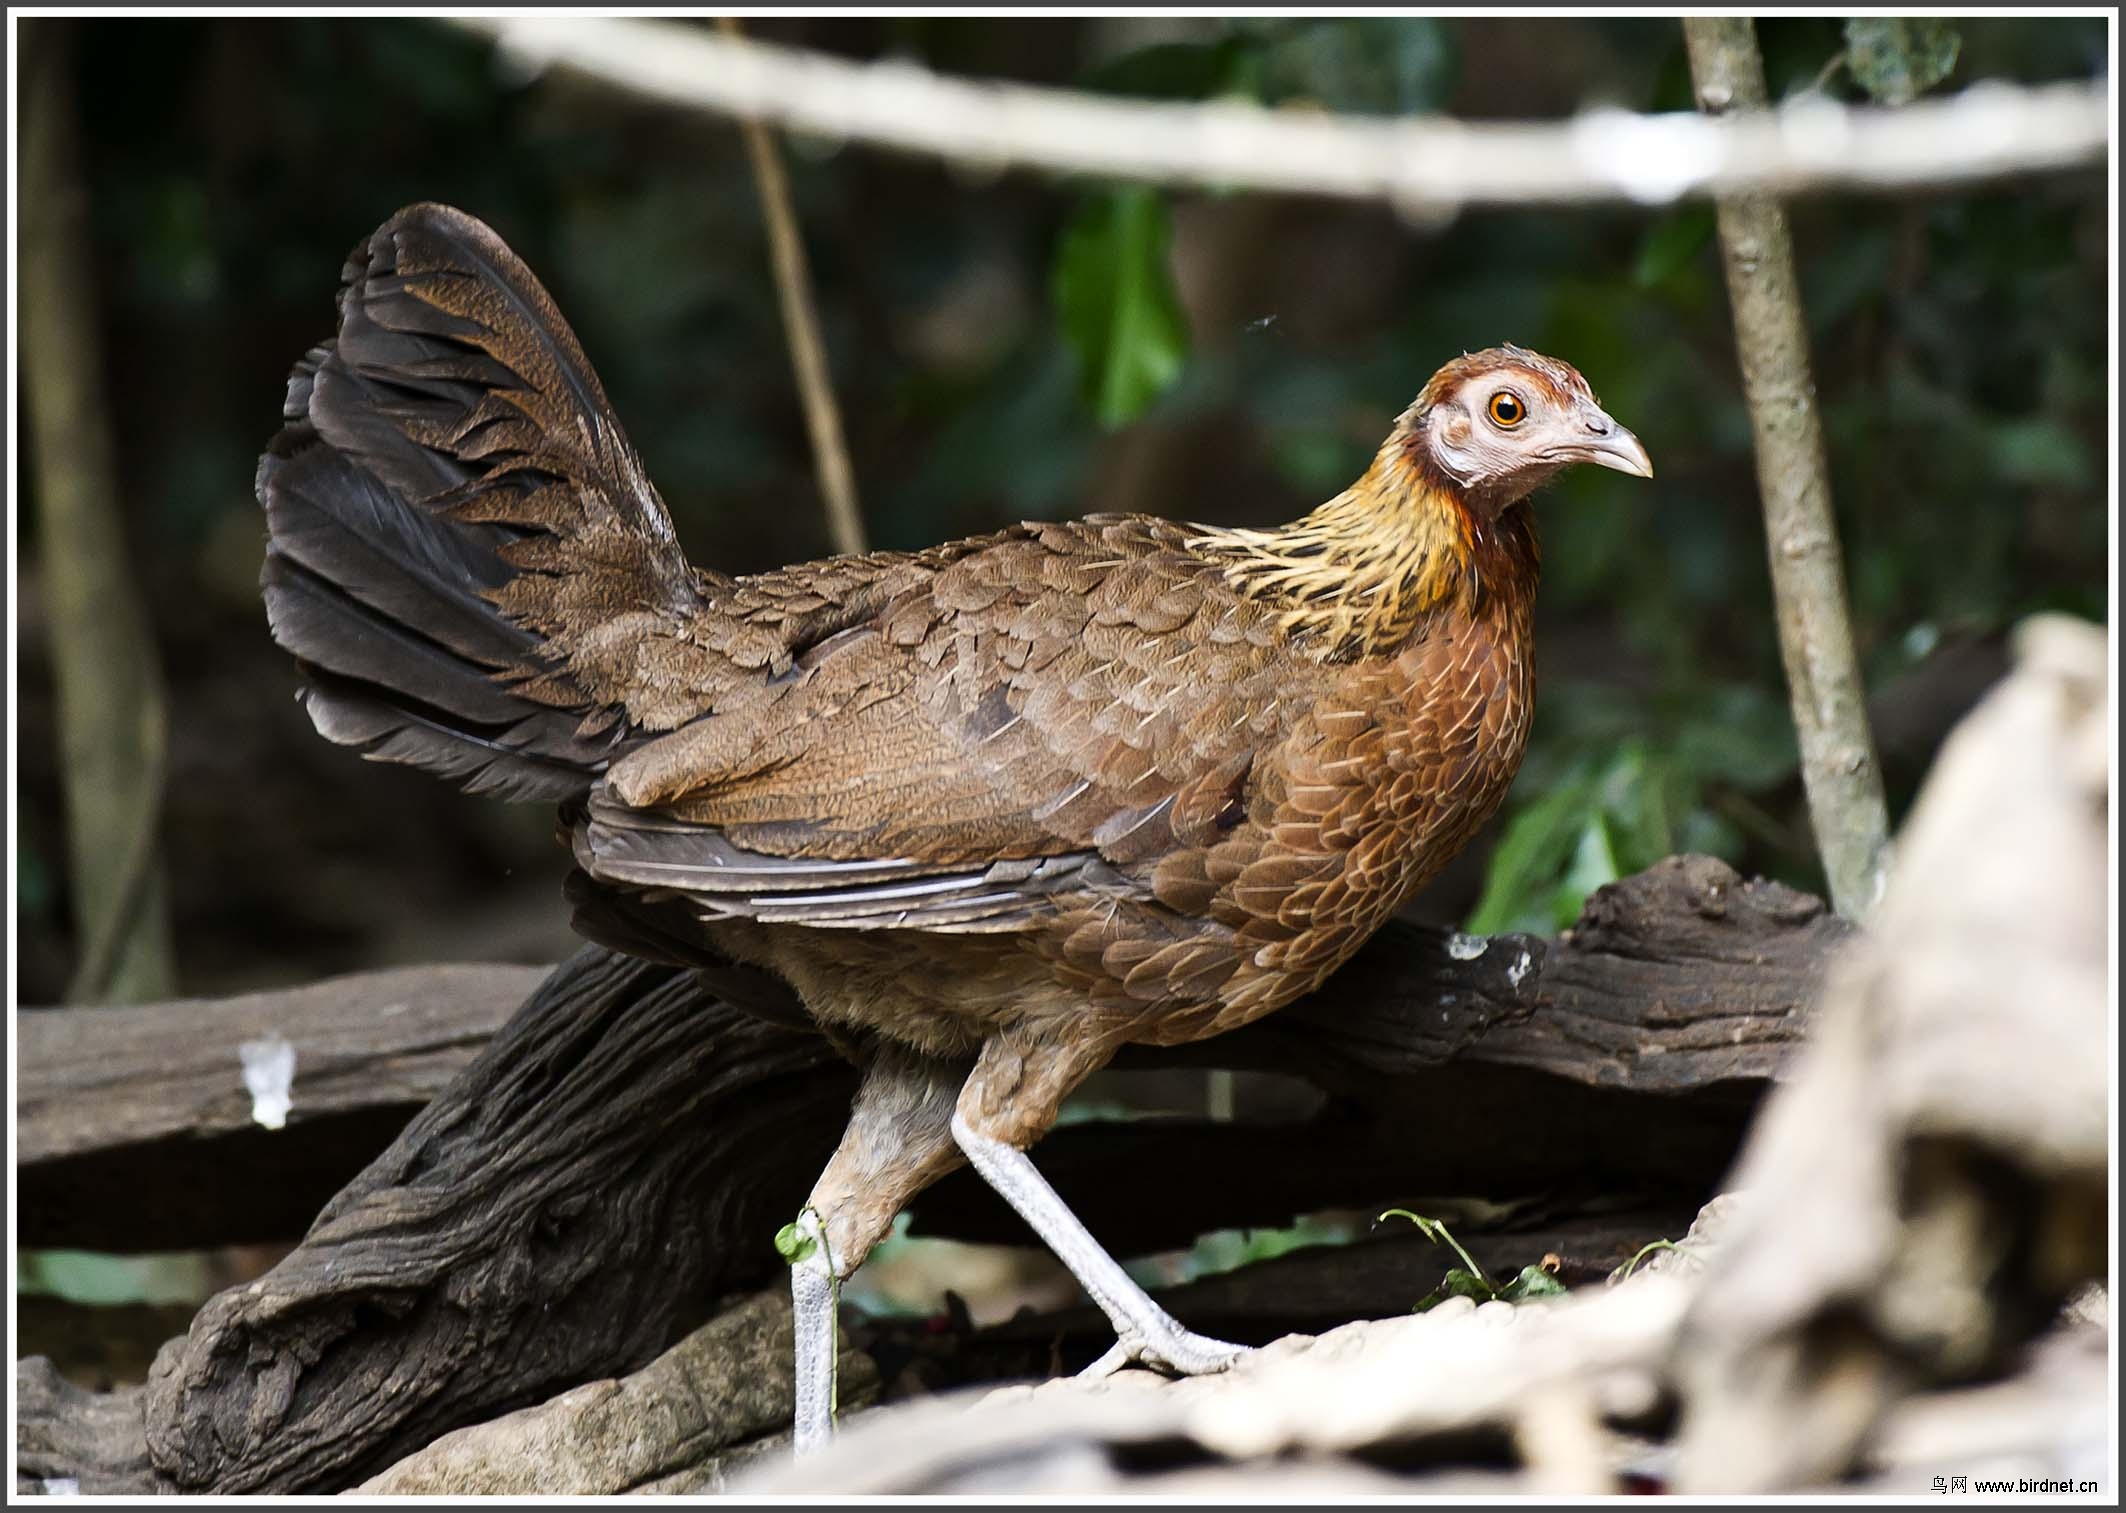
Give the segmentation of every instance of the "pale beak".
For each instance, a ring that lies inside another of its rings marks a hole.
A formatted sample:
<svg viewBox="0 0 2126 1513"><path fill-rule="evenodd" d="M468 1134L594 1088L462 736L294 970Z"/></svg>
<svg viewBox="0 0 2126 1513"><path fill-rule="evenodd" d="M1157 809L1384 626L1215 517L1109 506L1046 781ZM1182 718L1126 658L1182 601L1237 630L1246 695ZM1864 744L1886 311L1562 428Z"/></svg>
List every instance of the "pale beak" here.
<svg viewBox="0 0 2126 1513"><path fill-rule="evenodd" d="M1571 460L1590 463L1642 478L1651 478L1654 473L1652 462L1644 446L1634 434L1617 423L1604 412L1597 409L1588 411L1584 422L1586 436L1565 450Z"/></svg>

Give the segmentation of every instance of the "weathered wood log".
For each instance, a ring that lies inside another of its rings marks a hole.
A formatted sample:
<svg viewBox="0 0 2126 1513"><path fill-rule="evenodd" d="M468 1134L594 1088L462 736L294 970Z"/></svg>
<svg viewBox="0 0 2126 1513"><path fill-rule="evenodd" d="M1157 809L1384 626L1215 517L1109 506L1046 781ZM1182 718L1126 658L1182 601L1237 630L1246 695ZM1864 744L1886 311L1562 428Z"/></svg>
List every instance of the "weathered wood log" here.
<svg viewBox="0 0 2126 1513"><path fill-rule="evenodd" d="M713 982L587 950L549 978L515 1018L373 1164L331 1201L302 1245L267 1278L217 1297L160 1357L140 1410L158 1486L188 1491L315 1490L347 1487L445 1432L641 1366L704 1316L719 1295L769 1282L780 1267L766 1239L797 1204L839 1130L852 1077L822 1042L730 1008L788 1013L754 974L720 973ZM1845 933L1814 901L1700 858L1679 858L1599 894L1576 930L1553 943L1505 937L1486 943L1400 928L1385 933L1317 998L1184 1058L1303 1075L1333 1094L1333 1108L1299 1134L1221 1127L1161 1146L1170 1131L1063 1130L1041 1151L1060 1188L1122 1251L1182 1242L1201 1229L1275 1220L1334 1202L1434 1193L1551 1191L1626 1176L1675 1198L1703 1196L1800 1025L1828 951ZM933 1227L1023 1239L994 1199L946 1184L921 1208ZM1304 1153L1265 1181L1266 1143ZM1103 1206L1125 1158L1134 1169L1132 1195ZM297 1047L297 1114L304 1098L300 1031L281 1029ZM1342 1184L1332 1175L1349 1159L1366 1174ZM302 1139L302 1117L274 1138Z"/></svg>
<svg viewBox="0 0 2126 1513"><path fill-rule="evenodd" d="M1429 1167L1404 1173L1422 1189L1516 1190L1572 1177L1554 1159L1561 1150L1581 1152L1604 1181L1635 1173L1660 1186L1707 1186L1719 1171L1721 1135L1782 1062L1826 953L1843 932L1816 900L1769 883L1744 883L1709 858L1677 858L1596 896L1576 929L1555 942L1519 935L1482 942L1398 923L1387 928L1318 995L1246 1030L1195 1046L1125 1056L1120 1064L1249 1067L1307 1079L1406 1127L1379 1131L1395 1162L1423 1150ZM23 1244L116 1251L178 1249L291 1239L485 1044L540 980L535 968L441 965L355 975L292 990L83 1013L18 1010L18 1213ZM1414 1190L1371 1171L1344 1118L1316 1132L1227 1147L1263 1180L1250 1189L1258 1207L1222 1222L1269 1222L1343 1200L1312 1185L1347 1163L1356 1201ZM1082 1182L1122 1248L1165 1242L1123 1240L1144 1205L1133 1174L1188 1169L1217 1131L1161 1129L1061 1137L1044 1147L1044 1163L1087 1168ZM269 1132L253 1120L237 1048L276 1035L296 1051L288 1127ZM970 1239L1019 1239L1019 1223L968 1180L954 1179L925 1208L926 1231ZM1523 1136L1503 1151L1462 1132L1512 1118ZM742 991L752 1007L786 996L779 985L748 977ZM1648 1123L1632 1110L1648 1094L1680 1095ZM1160 1235L1219 1222L1216 1215L1178 1212Z"/></svg>
<svg viewBox="0 0 2126 1513"><path fill-rule="evenodd" d="M794 1400L791 1310L787 1290L778 1288L738 1303L627 1378L579 1386L548 1402L442 1437L355 1489L365 1494L446 1496L527 1495L597 1495L665 1490L674 1478L684 1478L692 1490L708 1490L735 1457L718 1453L733 1445L785 1444ZM863 1404L876 1382L869 1356L844 1348L836 1372L837 1399L845 1411Z"/></svg>
<svg viewBox="0 0 2126 1513"><path fill-rule="evenodd" d="M92 1392L64 1379L47 1359L36 1356L16 1363L15 1376L17 1427L15 1485L17 1495L51 1494L71 1484L71 1490L84 1495L136 1494L156 1489L157 1479L148 1455L142 1415L142 1394L137 1388L106 1394Z"/></svg>
<svg viewBox="0 0 2126 1513"><path fill-rule="evenodd" d="M17 1156L19 1234L27 1245L109 1251L195 1249L293 1238L305 1232L321 1207L466 1067L547 975L531 967L443 965L367 973L289 990L131 1007L18 1011ZM270 1130L257 1121L245 1086L240 1047L280 1037L297 1051L288 1127Z"/></svg>
<svg viewBox="0 0 2126 1513"><path fill-rule="evenodd" d="M1952 735L1899 837L1897 870L1868 933L1843 953L1826 985L1815 1035L1753 1132L1736 1180L1758 1200L1688 1316L1677 1353L1685 1406L1677 1482L1686 1490L1752 1493L1840 1479L1865 1460L1886 1414L1917 1388L1966 1384L2002 1370L2077 1290L2108 1272L2111 1060L2103 1051L2118 1008L2107 988L2107 940L2115 917L2106 842L2112 725L2104 628L2052 615L2025 622L2016 633L2017 668Z"/></svg>
<svg viewBox="0 0 2126 1513"><path fill-rule="evenodd" d="M709 998L688 974L586 950L554 974L478 1060L321 1214L305 1243L260 1281L217 1295L158 1359L145 1393L144 1423L157 1478L176 1489L227 1492L345 1487L454 1427L541 1401L568 1386L636 1369L705 1317L720 1295L757 1284L780 1265L769 1242L831 1150L855 1080L822 1041L763 1024Z"/></svg>
<svg viewBox="0 0 2126 1513"><path fill-rule="evenodd" d="M788 1293L779 1287L740 1303L628 1378L573 1389L544 1404L446 1435L356 1489L367 1493L578 1496L630 1492L717 1493L786 1449L791 1376ZM1452 1255L1406 1227L1367 1244L1319 1247L1159 1293L1162 1302L1221 1329L1223 1336L1261 1343L1378 1314L1394 1315L1431 1290ZM964 1333L892 1320L859 1332L862 1348L844 1347L837 1392L845 1412L865 1399L878 1371L895 1363L903 1394L928 1395L966 1385L1038 1376L1087 1362L1111 1341L1111 1327L1097 1309L1079 1308ZM1683 1236L1690 1214L1616 1214L1512 1235L1465 1234L1462 1240L1488 1270L1501 1277L1549 1251L1569 1253L1565 1268L1610 1270L1636 1253L1649 1235Z"/></svg>
<svg viewBox="0 0 2126 1513"><path fill-rule="evenodd" d="M1422 1314L1354 1322L1316 1336L1287 1336L1223 1375L1171 1382L1145 1372L950 1393L857 1416L824 1454L796 1462L765 1456L727 1485L736 1496L1155 1495L1203 1490L1276 1493L1279 1469L1304 1464L1319 1481L1288 1486L1302 1493L1326 1487L1381 1494L1601 1495L1669 1490L1679 1467L1670 1443L1677 1331L1732 1238L1693 1233L1682 1252L1662 1252L1625 1284L1547 1303L1511 1305L1451 1299ZM1936 1476L2061 1478L2099 1492L2113 1430L2105 1398L2106 1329L2069 1317L2016 1361L1999 1383L1907 1397L1883 1419L1849 1481L1811 1486L1813 1492L1925 1494Z"/></svg>

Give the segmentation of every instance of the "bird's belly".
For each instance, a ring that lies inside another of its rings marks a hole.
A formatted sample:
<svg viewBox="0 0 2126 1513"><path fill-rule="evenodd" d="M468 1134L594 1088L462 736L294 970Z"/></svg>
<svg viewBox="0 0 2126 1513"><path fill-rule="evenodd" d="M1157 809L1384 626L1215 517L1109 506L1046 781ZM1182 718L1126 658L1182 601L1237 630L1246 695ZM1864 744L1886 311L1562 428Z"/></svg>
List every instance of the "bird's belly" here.
<svg viewBox="0 0 2126 1513"><path fill-rule="evenodd" d="M950 1060L970 1059L999 1027L1017 1020L1061 1015L1080 1010L1081 1003L1013 936L946 935L910 930L832 930L731 918L704 923L711 941L738 961L768 969L787 982L822 1026L888 1039L929 1055Z"/></svg>

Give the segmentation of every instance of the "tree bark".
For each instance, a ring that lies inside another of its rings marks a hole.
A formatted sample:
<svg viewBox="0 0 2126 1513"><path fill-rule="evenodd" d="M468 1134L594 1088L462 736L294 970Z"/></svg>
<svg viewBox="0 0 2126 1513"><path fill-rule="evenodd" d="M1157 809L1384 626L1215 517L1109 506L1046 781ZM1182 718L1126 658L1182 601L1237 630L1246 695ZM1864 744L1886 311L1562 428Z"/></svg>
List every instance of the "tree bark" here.
<svg viewBox="0 0 2126 1513"><path fill-rule="evenodd" d="M74 89L74 21L39 19L23 23L20 300L23 386L28 414L59 720L60 763L68 817L71 891L79 959L69 1000L132 1001L168 996L174 977L165 885L157 853L166 741L162 685L139 591L128 570L104 387Z"/></svg>
<svg viewBox="0 0 2126 1513"><path fill-rule="evenodd" d="M1865 687L1856 658L1818 407L1787 217L1781 202L1768 194L1719 199L1717 223L1734 320L1739 367L1751 416L1779 632L1812 824L1834 906L1847 918L1864 919L1881 896L1887 863L1887 819L1881 776L1866 714ZM1766 107L1767 88L1752 21L1745 16L1683 18L1699 108L1712 116Z"/></svg>

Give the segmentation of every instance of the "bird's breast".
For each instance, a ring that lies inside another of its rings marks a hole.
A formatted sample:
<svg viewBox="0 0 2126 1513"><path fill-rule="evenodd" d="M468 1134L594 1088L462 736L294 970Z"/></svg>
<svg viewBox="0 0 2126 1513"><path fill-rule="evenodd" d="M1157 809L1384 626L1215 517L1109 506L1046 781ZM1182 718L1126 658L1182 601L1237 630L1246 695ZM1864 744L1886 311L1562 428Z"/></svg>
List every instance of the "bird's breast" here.
<svg viewBox="0 0 2126 1513"><path fill-rule="evenodd" d="M1220 882L1207 913L1231 931L1241 959L1204 1031L1217 1033L1274 1009L1314 988L1451 860L1498 808L1521 762L1532 712L1532 663L1525 616L1445 619L1394 656L1353 665L1325 687L1261 770L1247 822L1189 871Z"/></svg>

